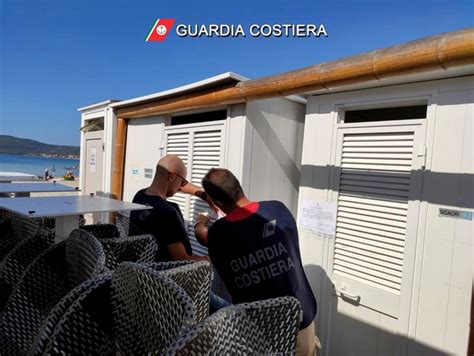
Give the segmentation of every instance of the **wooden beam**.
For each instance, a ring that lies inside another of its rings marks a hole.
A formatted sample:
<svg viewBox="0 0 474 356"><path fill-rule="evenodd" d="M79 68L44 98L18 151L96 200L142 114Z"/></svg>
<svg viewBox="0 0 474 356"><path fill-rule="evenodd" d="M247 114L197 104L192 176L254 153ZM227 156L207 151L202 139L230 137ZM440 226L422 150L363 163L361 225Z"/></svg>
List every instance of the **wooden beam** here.
<svg viewBox="0 0 474 356"><path fill-rule="evenodd" d="M323 89L329 89L351 84L359 84L371 81L378 81L410 74L424 73L434 70L443 70L466 65L474 65L474 27L463 30L438 35L400 45L345 58L254 80L243 81L238 84L155 100L147 103L116 108L116 113L119 118L116 139L112 186L112 192L118 200L122 198L124 165L127 124L126 119L135 118L217 107L260 99L284 96Z"/></svg>
<svg viewBox="0 0 474 356"><path fill-rule="evenodd" d="M127 120L121 117L118 117L117 122L117 129L114 152L114 162L112 178L112 194L115 199L122 199L123 191L123 176L125 161L126 138L127 134Z"/></svg>
<svg viewBox="0 0 474 356"><path fill-rule="evenodd" d="M117 115L124 118L135 118L200 109L210 108L260 99L290 95L323 89L330 89L352 84L358 84L371 81L378 81L410 74L416 74L436 70L444 70L455 67L474 64L474 29L469 29L447 33L391 47L316 65L259 79L240 82L235 85L213 89L156 100L148 103L119 108L116 111Z"/></svg>

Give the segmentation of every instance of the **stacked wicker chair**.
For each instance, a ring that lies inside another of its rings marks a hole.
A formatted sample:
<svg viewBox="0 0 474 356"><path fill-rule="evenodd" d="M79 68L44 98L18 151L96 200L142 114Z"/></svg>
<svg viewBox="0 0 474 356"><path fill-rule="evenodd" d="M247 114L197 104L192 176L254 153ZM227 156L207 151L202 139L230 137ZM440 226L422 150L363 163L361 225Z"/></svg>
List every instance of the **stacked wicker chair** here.
<svg viewBox="0 0 474 356"><path fill-rule="evenodd" d="M113 331L120 353L126 355L161 354L186 330L195 322L195 310L192 300L176 283L162 273L143 265L124 262L116 269L112 283L113 295L112 299L113 313Z"/></svg>
<svg viewBox="0 0 474 356"><path fill-rule="evenodd" d="M122 214L124 213L118 213L116 217L116 225L119 231L121 237L125 237L129 236L130 224L130 220L129 216Z"/></svg>
<svg viewBox="0 0 474 356"><path fill-rule="evenodd" d="M2 312L9 297L20 278L31 262L54 243L54 235L48 233L45 233L30 237L18 243L6 256L0 264L0 313Z"/></svg>
<svg viewBox="0 0 474 356"><path fill-rule="evenodd" d="M30 264L18 282L7 302L0 321L0 348L3 355L22 355L26 353L32 344L38 333L42 324L50 312L67 293L77 286L105 270L105 256L98 240L85 231L77 229L72 232L68 239L47 249Z"/></svg>
<svg viewBox="0 0 474 356"><path fill-rule="evenodd" d="M0 209L0 262L19 242L34 236L43 236L47 235L54 236L55 228L55 219L51 217L39 218L30 218L22 216L22 215L10 212L4 209Z"/></svg>
<svg viewBox="0 0 474 356"><path fill-rule="evenodd" d="M117 226L112 224L99 224L95 225L85 225L80 228L93 234L102 244L106 257L106 266L110 269L114 269L122 262L130 261L131 262L146 263L153 262L158 247L156 246L155 238L151 235L141 235L130 237L121 237Z"/></svg>
<svg viewBox="0 0 474 356"><path fill-rule="evenodd" d="M176 261L172 262L153 263L146 265L157 271L161 271L165 275L170 278L179 286L184 290L194 303L196 312L195 319L196 324L209 316L210 293L213 274L212 265L206 261L192 262L194 261Z"/></svg>
<svg viewBox="0 0 474 356"><path fill-rule="evenodd" d="M28 352L29 356L52 355L114 355L116 350L112 332L111 282L112 278L112 272L106 272L90 279L74 289L55 306L44 323L33 345Z"/></svg>
<svg viewBox="0 0 474 356"><path fill-rule="evenodd" d="M230 354L294 354L301 312L299 301L289 296L273 299L236 305L221 309L185 333L167 350L166 354L190 355L211 354L219 355Z"/></svg>
<svg viewBox="0 0 474 356"><path fill-rule="evenodd" d="M4 209L0 209L0 261L13 249L17 242L17 241L13 232L12 221L12 217L9 211Z"/></svg>

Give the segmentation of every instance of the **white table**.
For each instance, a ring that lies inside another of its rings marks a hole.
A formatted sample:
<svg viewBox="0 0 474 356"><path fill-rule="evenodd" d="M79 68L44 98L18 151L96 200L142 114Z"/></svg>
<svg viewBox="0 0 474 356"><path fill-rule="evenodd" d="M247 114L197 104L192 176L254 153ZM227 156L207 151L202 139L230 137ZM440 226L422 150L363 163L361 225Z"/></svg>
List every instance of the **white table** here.
<svg viewBox="0 0 474 356"><path fill-rule="evenodd" d="M31 218L38 217L56 217L55 231L56 235L56 242L62 241L68 237L71 231L79 226L79 215L87 213L110 212L151 209L152 207L103 197L91 196L52 196L50 197L31 197L11 199L9 198L0 198L0 207Z"/></svg>
<svg viewBox="0 0 474 356"><path fill-rule="evenodd" d="M24 181L32 181L39 180L38 176L34 175L35 174L30 174L19 172L0 172L0 182Z"/></svg>
<svg viewBox="0 0 474 356"><path fill-rule="evenodd" d="M66 192L79 191L78 188L71 187L69 186L54 182L50 183L39 183L0 183L0 194L5 193L14 193L18 196L24 196L22 197L30 196L30 193L37 192Z"/></svg>

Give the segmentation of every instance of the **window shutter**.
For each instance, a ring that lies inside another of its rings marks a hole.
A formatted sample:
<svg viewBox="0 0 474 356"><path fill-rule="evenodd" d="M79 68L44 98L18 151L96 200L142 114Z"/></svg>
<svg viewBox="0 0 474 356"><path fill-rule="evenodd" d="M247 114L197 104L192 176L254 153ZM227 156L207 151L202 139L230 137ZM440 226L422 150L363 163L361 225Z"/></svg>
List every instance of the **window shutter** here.
<svg viewBox="0 0 474 356"><path fill-rule="evenodd" d="M397 132L356 133L343 135L340 179L339 186L337 222L333 264L333 273L396 295L400 295L403 266L410 186L414 140L414 132Z"/></svg>
<svg viewBox="0 0 474 356"><path fill-rule="evenodd" d="M222 129L199 131L194 133L194 140L192 150L192 159L191 182L199 186L201 186L202 179L209 170L209 169L219 167L221 159L221 151ZM193 227L197 216L201 213L210 211L208 204L196 197L191 197L190 205L189 234L193 251L196 255L208 255L207 249L196 241Z"/></svg>
<svg viewBox="0 0 474 356"><path fill-rule="evenodd" d="M207 125L196 125L173 127L168 127L165 129L166 141L166 154L177 154L184 162L188 169L188 178L194 185L201 186L202 179L209 170L214 167L218 167L222 165L222 142L223 138L224 122ZM187 222L187 229L194 255L208 255L207 249L198 242L194 235L194 224L198 215L203 212L209 212L210 209L207 203L196 197L178 193L167 200L177 203L180 207L184 217Z"/></svg>
<svg viewBox="0 0 474 356"><path fill-rule="evenodd" d="M188 165L188 149L190 142L190 132L183 132L171 132L167 133L166 138L166 154L173 154L179 156L183 161L186 166ZM186 195L182 193L177 193L172 197L167 200L178 204L186 220Z"/></svg>

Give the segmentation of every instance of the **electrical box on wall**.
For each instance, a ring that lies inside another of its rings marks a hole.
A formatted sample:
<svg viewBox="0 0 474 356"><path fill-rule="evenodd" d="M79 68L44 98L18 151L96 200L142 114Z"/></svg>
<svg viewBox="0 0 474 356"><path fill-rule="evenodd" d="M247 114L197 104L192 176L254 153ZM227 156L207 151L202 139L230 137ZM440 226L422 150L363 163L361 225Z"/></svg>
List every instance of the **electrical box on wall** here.
<svg viewBox="0 0 474 356"><path fill-rule="evenodd" d="M145 168L144 170L144 174L145 178L153 178L153 169L151 168Z"/></svg>

